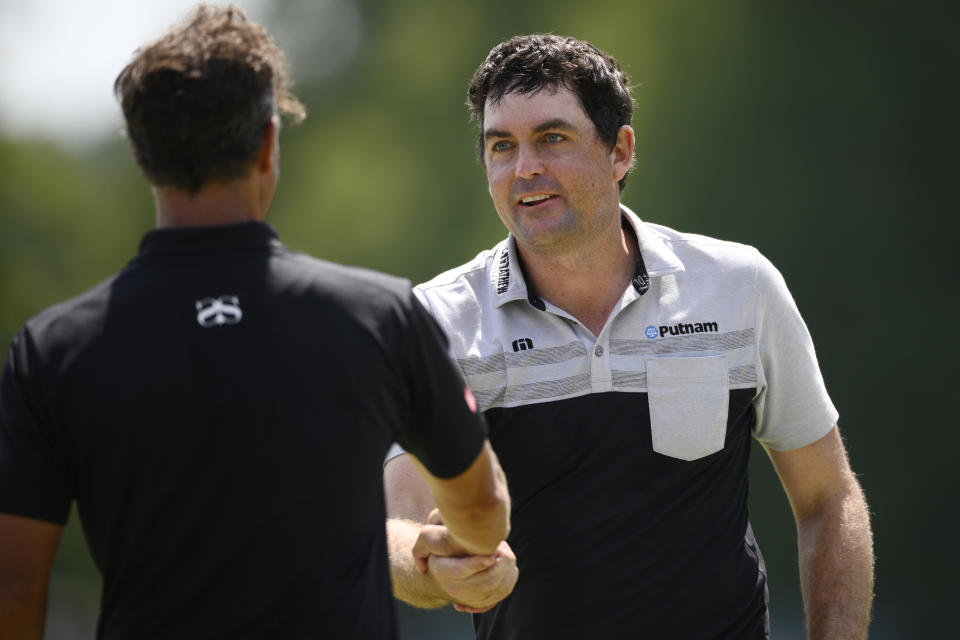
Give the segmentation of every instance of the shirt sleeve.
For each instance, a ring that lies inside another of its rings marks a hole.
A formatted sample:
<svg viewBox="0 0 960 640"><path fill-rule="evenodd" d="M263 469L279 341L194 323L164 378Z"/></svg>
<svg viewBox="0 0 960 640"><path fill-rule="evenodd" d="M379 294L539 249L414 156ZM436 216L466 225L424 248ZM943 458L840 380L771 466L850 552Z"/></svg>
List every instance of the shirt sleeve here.
<svg viewBox="0 0 960 640"><path fill-rule="evenodd" d="M65 524L74 492L72 476L55 442L48 421L43 419L43 411L36 385L37 367L31 361L28 334L24 328L12 341L0 378L0 512L20 515Z"/></svg>
<svg viewBox="0 0 960 640"><path fill-rule="evenodd" d="M819 367L812 340L807 328L781 274L765 257L759 255L757 272L755 313L756 317L759 379L763 382L756 402L757 420L753 433L757 439L774 450L791 450L811 444L826 435L837 421L838 413L827 392Z"/></svg>
<svg viewBox="0 0 960 640"><path fill-rule="evenodd" d="M433 475L442 478L454 477L467 469L479 454L487 433L485 419L477 412L476 403L462 376L447 352L447 338L436 322L411 292L409 300L409 318L406 369L412 402L411 422L398 437L399 446L417 457ZM404 452L394 446L387 458Z"/></svg>

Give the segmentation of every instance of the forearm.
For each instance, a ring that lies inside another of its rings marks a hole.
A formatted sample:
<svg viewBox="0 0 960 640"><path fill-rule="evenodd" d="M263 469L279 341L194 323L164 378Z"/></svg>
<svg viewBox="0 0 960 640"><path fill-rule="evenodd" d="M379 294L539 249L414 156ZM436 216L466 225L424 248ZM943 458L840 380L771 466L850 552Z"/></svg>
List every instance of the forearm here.
<svg viewBox="0 0 960 640"><path fill-rule="evenodd" d="M413 606L428 609L439 608L451 603L450 599L436 581L430 572L420 573L416 566L412 550L422 525L413 521L392 518L387 520L387 532L388 552L393 593L396 598Z"/></svg>
<svg viewBox="0 0 960 640"><path fill-rule="evenodd" d="M510 500L505 477L501 469L496 464L490 486L491 490L487 501L473 501L474 507L467 509L457 508L452 510L441 497L437 496L437 506L453 539L472 555L487 555L495 553L498 544L508 536L510 527Z"/></svg>
<svg viewBox="0 0 960 640"><path fill-rule="evenodd" d="M418 472L438 509L451 536L467 555L489 555L495 552L500 542L506 539L510 525L510 498L505 476L488 441L469 468L456 477L447 479L436 478L413 456L408 456L408 461Z"/></svg>
<svg viewBox="0 0 960 640"><path fill-rule="evenodd" d="M798 521L798 535L801 584L806 612L809 640L860 640L867 637L873 594L873 543L868 510L861 488L856 484L846 492L835 495L825 501L817 512Z"/></svg>
<svg viewBox="0 0 960 640"><path fill-rule="evenodd" d="M0 637L11 640L39 640L43 638L46 604L45 594L38 594L34 591L25 593L12 585L2 584L0 588Z"/></svg>
<svg viewBox="0 0 960 640"><path fill-rule="evenodd" d="M40 640L43 634L51 569L63 527L58 524L7 513L0 513L0 638L14 640Z"/></svg>

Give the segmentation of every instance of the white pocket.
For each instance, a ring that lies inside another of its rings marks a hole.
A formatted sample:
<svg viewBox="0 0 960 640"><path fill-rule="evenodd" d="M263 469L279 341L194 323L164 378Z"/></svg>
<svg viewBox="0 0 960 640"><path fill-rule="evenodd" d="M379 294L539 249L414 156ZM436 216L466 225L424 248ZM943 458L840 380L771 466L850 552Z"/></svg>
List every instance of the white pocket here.
<svg viewBox="0 0 960 640"><path fill-rule="evenodd" d="M665 357L646 360L648 396L653 451L689 462L721 450L725 443L729 398L729 375L726 355L700 357Z"/></svg>

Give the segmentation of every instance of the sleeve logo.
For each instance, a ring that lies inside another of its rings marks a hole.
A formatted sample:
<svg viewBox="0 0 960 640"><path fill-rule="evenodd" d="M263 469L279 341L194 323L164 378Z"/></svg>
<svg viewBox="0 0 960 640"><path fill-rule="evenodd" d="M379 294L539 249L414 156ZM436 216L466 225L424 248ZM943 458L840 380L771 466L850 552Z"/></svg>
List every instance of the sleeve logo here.
<svg viewBox="0 0 960 640"><path fill-rule="evenodd" d="M196 301L197 321L202 328L209 328L227 325L233 325L239 323L243 316L238 297L231 295L223 295L216 298L208 297Z"/></svg>
<svg viewBox="0 0 960 640"><path fill-rule="evenodd" d="M464 395L465 401L468 407L472 413L477 414L477 402L469 386L464 386Z"/></svg>

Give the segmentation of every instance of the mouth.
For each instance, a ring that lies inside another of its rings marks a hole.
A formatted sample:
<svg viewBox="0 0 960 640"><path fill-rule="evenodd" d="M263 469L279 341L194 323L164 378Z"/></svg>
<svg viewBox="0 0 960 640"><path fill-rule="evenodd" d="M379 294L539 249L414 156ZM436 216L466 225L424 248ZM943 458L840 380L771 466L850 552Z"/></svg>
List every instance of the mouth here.
<svg viewBox="0 0 960 640"><path fill-rule="evenodd" d="M557 197L555 195L539 194L537 195L525 196L519 200L519 205L526 207L534 207Z"/></svg>

